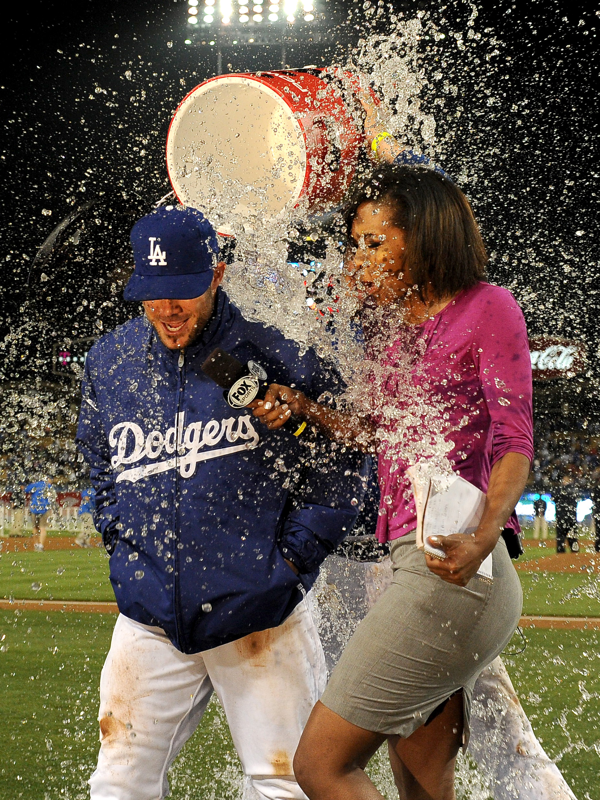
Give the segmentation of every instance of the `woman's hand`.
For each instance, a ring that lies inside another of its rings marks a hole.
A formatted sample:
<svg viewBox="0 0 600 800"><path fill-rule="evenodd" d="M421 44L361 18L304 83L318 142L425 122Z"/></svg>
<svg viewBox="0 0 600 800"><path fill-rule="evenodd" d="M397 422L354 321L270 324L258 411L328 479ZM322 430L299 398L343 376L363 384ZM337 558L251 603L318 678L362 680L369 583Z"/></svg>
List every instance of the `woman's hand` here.
<svg viewBox="0 0 600 800"><path fill-rule="evenodd" d="M283 385L271 384L268 389L263 400L255 400L247 406L253 410L253 415L264 422L269 429L279 429L293 416L303 422L316 426L331 439L344 442L350 447L370 454L375 452L375 430L373 425L367 420L329 408L311 400L300 391ZM305 428L302 424L295 436Z"/></svg>
<svg viewBox="0 0 600 800"><path fill-rule="evenodd" d="M277 429L285 425L292 415L301 416L306 398L302 393L289 387L277 384L271 384L268 389L263 400L257 400L248 405L253 409L253 415L262 421L270 429Z"/></svg>
<svg viewBox="0 0 600 800"><path fill-rule="evenodd" d="M484 559L492 552L508 519L513 511L525 487L529 475L530 461L525 455L515 452L508 452L494 464L491 471L483 514L478 527L474 534L457 534L450 536L434 536L428 538L429 543L444 550L446 557L445 561L425 554L428 568L444 580L463 587L476 573Z"/></svg>
<svg viewBox="0 0 600 800"><path fill-rule="evenodd" d="M428 536L428 544L437 548L443 549L446 554L446 559L437 558L426 553L426 563L431 572L448 582L460 586L466 586L470 580L474 577L483 561L493 549L498 537L492 537L487 540L480 538L475 534L457 534L450 536Z"/></svg>

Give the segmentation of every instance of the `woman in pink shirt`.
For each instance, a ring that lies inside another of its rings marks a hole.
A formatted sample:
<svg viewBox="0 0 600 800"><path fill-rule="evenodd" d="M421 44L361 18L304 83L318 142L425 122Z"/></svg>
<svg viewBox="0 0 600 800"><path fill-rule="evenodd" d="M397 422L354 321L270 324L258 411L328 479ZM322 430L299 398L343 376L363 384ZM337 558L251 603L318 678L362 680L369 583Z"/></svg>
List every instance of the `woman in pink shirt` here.
<svg viewBox="0 0 600 800"><path fill-rule="evenodd" d="M355 398L351 413L331 410L286 387L273 386L256 414L271 427L281 427L293 413L326 431L333 439L377 454L381 496L377 534L381 542L389 542L394 571L393 583L359 626L334 671L325 693L313 710L293 763L298 781L311 800L340 800L382 798L363 770L370 757L386 739L399 794L407 800L452 800L454 796L454 763L459 747L467 742L471 694L478 675L504 648L520 621L522 592L503 537L514 543L519 526L513 511L526 483L532 456L531 368L524 317L510 292L483 282L487 256L469 205L461 191L441 173L425 168L391 165L380 168L349 211L349 246L345 260L346 278L360 301L367 352L365 376L349 394ZM432 465L435 471L453 470L486 494L485 510L475 533L429 538L446 553L443 560L426 555L415 543L416 513L406 468L418 462ZM488 582L476 574L488 554L493 553L493 580Z"/></svg>

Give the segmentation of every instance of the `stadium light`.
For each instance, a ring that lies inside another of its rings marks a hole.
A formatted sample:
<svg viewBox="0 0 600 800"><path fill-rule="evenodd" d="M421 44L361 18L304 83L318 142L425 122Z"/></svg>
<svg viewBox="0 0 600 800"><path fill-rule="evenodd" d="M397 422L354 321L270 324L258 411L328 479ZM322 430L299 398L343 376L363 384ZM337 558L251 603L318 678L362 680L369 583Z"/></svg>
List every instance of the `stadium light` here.
<svg viewBox="0 0 600 800"><path fill-rule="evenodd" d="M235 29L244 28L251 29L256 26L266 25L270 27L279 23L283 25L290 24L302 20L306 23L316 21L316 0L188 0L188 24L195 26L205 27L227 26Z"/></svg>

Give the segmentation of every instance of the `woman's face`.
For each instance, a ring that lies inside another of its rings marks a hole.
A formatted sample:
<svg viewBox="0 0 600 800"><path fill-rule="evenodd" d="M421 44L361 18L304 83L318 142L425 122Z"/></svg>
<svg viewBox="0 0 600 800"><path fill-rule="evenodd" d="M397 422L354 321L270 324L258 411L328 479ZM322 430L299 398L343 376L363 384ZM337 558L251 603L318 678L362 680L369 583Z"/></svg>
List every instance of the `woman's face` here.
<svg viewBox="0 0 600 800"><path fill-rule="evenodd" d="M404 258L405 232L394 223L394 209L388 204L370 201L361 204L358 208L351 229L352 242L346 252L344 265L349 287L358 295L359 300L364 303L369 297L374 304L383 306L403 298L413 283Z"/></svg>

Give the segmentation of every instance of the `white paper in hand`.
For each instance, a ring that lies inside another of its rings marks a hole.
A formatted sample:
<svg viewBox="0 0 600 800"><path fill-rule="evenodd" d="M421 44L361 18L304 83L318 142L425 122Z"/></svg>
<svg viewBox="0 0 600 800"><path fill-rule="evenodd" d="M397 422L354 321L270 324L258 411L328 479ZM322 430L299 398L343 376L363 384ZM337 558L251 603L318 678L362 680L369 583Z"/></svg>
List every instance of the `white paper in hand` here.
<svg viewBox="0 0 600 800"><path fill-rule="evenodd" d="M443 549L431 546L427 541L428 537L436 535L447 536L459 533L474 533L482 516L486 498L485 494L472 484L460 477L455 475L442 491L435 488L435 482L428 478L421 477L414 468L410 468L407 473L412 483L417 513L416 545L437 558L446 558ZM492 553L483 560L477 574L490 580L492 579ZM443 478L439 483L443 485Z"/></svg>

